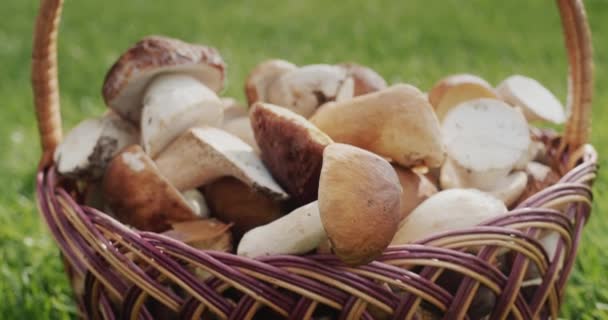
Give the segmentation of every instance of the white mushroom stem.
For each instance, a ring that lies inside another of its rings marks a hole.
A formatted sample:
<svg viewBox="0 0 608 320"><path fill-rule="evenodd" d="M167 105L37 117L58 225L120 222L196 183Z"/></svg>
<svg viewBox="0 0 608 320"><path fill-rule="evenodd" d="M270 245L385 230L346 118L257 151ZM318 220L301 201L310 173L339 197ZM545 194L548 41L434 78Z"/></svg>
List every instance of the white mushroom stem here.
<svg viewBox="0 0 608 320"><path fill-rule="evenodd" d="M498 93L503 100L512 105L522 107L525 117L530 121L548 121L552 123L559 124L563 123L566 118L563 105L560 102L551 92L536 80L520 75L513 75L504 80L497 88Z"/></svg>
<svg viewBox="0 0 608 320"><path fill-rule="evenodd" d="M203 218L208 218L210 215L210 211L207 205L205 198L201 192L196 189L192 189L184 192L182 194L187 203L189 204L193 211L198 217Z"/></svg>
<svg viewBox="0 0 608 320"><path fill-rule="evenodd" d="M299 208L284 216L266 225L255 228L246 233L240 241L237 251L238 255L255 258L261 256L284 254L288 254L293 255L306 253L316 248L326 237L320 217L318 204L316 201Z"/></svg>
<svg viewBox="0 0 608 320"><path fill-rule="evenodd" d="M186 190L202 186L221 177L228 176L235 177L254 189L277 199L284 199L289 197L274 180L252 148L247 144L237 137L219 129L209 127L191 128L160 153L156 160L159 172L179 190Z"/></svg>
<svg viewBox="0 0 608 320"><path fill-rule="evenodd" d="M492 99L479 99L465 102L453 108L444 118L441 129L448 156L453 162L455 169L460 172L466 172L475 187L487 190L491 189L497 181L506 176L528 152L531 141L527 122L521 112L500 101Z"/></svg>
<svg viewBox="0 0 608 320"><path fill-rule="evenodd" d="M143 149L153 158L182 133L190 128L202 125L217 126L221 124L223 113L223 104L216 94L198 80L188 75L178 74L164 74L155 78L145 92L141 123Z"/></svg>
<svg viewBox="0 0 608 320"><path fill-rule="evenodd" d="M80 123L68 133L56 150L54 154L54 160L57 165L58 172L64 175L78 178L97 179L103 176L106 167L109 162L120 150L128 145L136 143L139 139L139 133L137 129L129 123L121 118L113 112L110 112L101 117L85 120Z"/></svg>
<svg viewBox="0 0 608 320"><path fill-rule="evenodd" d="M471 227L475 226L491 218L504 214L508 211L503 202L483 192L472 189L453 189L442 191L430 197L416 208L401 224L398 231L392 241L393 245L403 244L415 242L441 232Z"/></svg>
<svg viewBox="0 0 608 320"><path fill-rule="evenodd" d="M503 201L508 208L515 203L523 193L526 188L528 180L528 176L525 172L521 171L517 171L512 173L503 179L499 181L492 190L488 190L490 194Z"/></svg>

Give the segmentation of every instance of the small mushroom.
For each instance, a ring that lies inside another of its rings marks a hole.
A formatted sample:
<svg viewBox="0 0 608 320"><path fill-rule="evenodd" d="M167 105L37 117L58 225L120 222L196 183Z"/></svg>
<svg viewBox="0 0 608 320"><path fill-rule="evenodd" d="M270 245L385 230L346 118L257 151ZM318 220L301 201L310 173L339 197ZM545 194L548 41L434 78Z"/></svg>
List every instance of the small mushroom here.
<svg viewBox="0 0 608 320"><path fill-rule="evenodd" d="M58 172L63 175L74 178L83 178L89 180L95 180L102 177L109 161L123 148L131 144L137 143L139 139L139 134L136 128L112 112L110 112L101 117L85 120L80 123L69 132L55 151L54 158Z"/></svg>
<svg viewBox="0 0 608 320"><path fill-rule="evenodd" d="M278 59L271 59L258 64L250 73L247 78L245 86L245 92L249 106L258 101L268 101L268 89L272 82L273 82L283 74L297 69L297 66L287 61Z"/></svg>
<svg viewBox="0 0 608 320"><path fill-rule="evenodd" d="M387 84L385 80L377 72L370 68L365 66L354 63L343 63L338 65L346 70L347 74L354 79L354 96L358 96L381 90L386 88Z"/></svg>
<svg viewBox="0 0 608 320"><path fill-rule="evenodd" d="M350 145L335 143L325 147L319 187L319 209L322 222L333 251L344 263L351 265L357 265L367 263L379 256L390 243L397 230L401 218L400 205L402 189L395 171L391 165L384 159L375 154Z"/></svg>
<svg viewBox="0 0 608 320"><path fill-rule="evenodd" d="M531 78L520 75L512 75L499 84L497 91L500 97L506 102L512 105L521 107L525 116L528 121L547 121L556 124L562 124L566 118L564 108L558 99L546 88L536 80Z"/></svg>
<svg viewBox="0 0 608 320"><path fill-rule="evenodd" d="M271 222L281 217L282 215L280 203L272 199L268 196L253 189L237 179L230 177L225 177L211 183L204 187L204 193L211 209L213 216L224 222L233 224L233 231L237 239L246 232L254 228Z"/></svg>
<svg viewBox="0 0 608 320"><path fill-rule="evenodd" d="M433 168L438 167L442 164L445 157L445 150L443 145L438 121L431 106L418 89L409 85L399 84L377 92L357 97L347 101L329 103L320 108L310 120L315 125L329 136L336 142L350 144L365 149L392 160L405 167L422 166Z"/></svg>
<svg viewBox="0 0 608 320"><path fill-rule="evenodd" d="M221 124L224 110L222 103L216 94L196 79L188 75L178 74L163 74L152 80L145 93L141 127L142 143L144 150L153 158L182 133L190 128L204 125L217 126Z"/></svg>
<svg viewBox="0 0 608 320"><path fill-rule="evenodd" d="M520 197L526 188L528 180L528 175L522 171L515 171L504 177L497 177L493 185L489 186L478 187L475 183L475 176L470 174L465 170L459 170L454 167L454 162L448 158L442 167L441 172L440 181L442 189L463 188L475 188L486 192L503 201L507 207L511 207Z"/></svg>
<svg viewBox="0 0 608 320"><path fill-rule="evenodd" d="M286 72L271 83L268 89L268 97L265 102L270 103L284 107L308 119L316 110L319 106L331 101L336 101L347 100L353 97L354 93L354 81L343 68L329 65L310 65Z"/></svg>
<svg viewBox="0 0 608 320"><path fill-rule="evenodd" d="M401 198L401 207L400 211L401 215L401 220L407 217L418 205L438 191L437 188L425 175L417 173L411 170L393 166L397 174L401 186L403 190Z"/></svg>
<svg viewBox="0 0 608 320"><path fill-rule="evenodd" d="M478 99L464 102L452 109L444 118L441 129L443 141L445 143L448 157L452 162L453 169L462 177L466 176L469 183L466 185L485 190L491 190L496 183L508 175L528 152L531 141L527 123L522 113L501 101L492 99Z"/></svg>
<svg viewBox="0 0 608 320"><path fill-rule="evenodd" d="M299 208L284 216L268 224L253 229L249 231L244 235L239 244L237 250L238 255L255 258L262 256L284 254L304 254L316 248L325 237L325 232L320 217L318 203L315 201Z"/></svg>
<svg viewBox="0 0 608 320"><path fill-rule="evenodd" d="M317 199L318 188L324 148L332 142L330 138L303 117L287 109L264 103L255 103L252 107L250 112L251 122L257 143L260 147L262 160L279 184L291 195L298 206L308 203Z"/></svg>
<svg viewBox="0 0 608 320"><path fill-rule="evenodd" d="M216 49L209 47L191 44L175 39L159 36L148 36L138 42L123 54L107 73L103 88L103 96L106 104L124 118L136 124L140 123L145 94L151 95L150 90L146 90L150 82L159 75L164 74L177 73L191 77L202 85L191 87L197 90L204 86L215 92L222 91L224 84L224 62Z"/></svg>
<svg viewBox="0 0 608 320"><path fill-rule="evenodd" d="M167 230L172 223L191 220L198 218L195 213L185 199L161 174L153 162L140 146L133 145L124 149L111 160L106 171L103 182L103 189L104 197L115 216L121 221L141 230L159 232Z"/></svg>
<svg viewBox="0 0 608 320"><path fill-rule="evenodd" d="M435 109L438 118L442 120L447 113L454 107L463 102L483 98L489 98L498 99L497 95L493 87L485 80L477 76L469 74L455 74L442 79L433 86L429 92L428 99Z"/></svg>
<svg viewBox="0 0 608 320"><path fill-rule="evenodd" d="M179 190L186 190L200 187L221 177L232 176L242 181L253 189L264 193L276 199L286 199L288 196L274 180L252 148L240 139L222 130L209 127L190 128L159 154L156 161L159 170L166 179Z"/></svg>
<svg viewBox="0 0 608 320"><path fill-rule="evenodd" d="M169 237L187 244L195 248L202 250L208 250L228 252L232 251L232 237L230 231L231 225L222 223L214 219L200 219L202 220L197 220L175 223L171 225L172 229L164 232L163 234Z"/></svg>
<svg viewBox="0 0 608 320"><path fill-rule="evenodd" d="M426 200L415 209L406 219L402 221L396 234L392 241L392 245L397 245L410 243L418 241L438 233L453 230L472 227L479 224L489 219L509 212L502 201L486 193L473 189L451 189L439 192Z"/></svg>
<svg viewBox="0 0 608 320"><path fill-rule="evenodd" d="M201 192L195 189L191 189L184 192L182 194L185 199L192 209L195 214L200 218L207 218L211 215L205 198Z"/></svg>

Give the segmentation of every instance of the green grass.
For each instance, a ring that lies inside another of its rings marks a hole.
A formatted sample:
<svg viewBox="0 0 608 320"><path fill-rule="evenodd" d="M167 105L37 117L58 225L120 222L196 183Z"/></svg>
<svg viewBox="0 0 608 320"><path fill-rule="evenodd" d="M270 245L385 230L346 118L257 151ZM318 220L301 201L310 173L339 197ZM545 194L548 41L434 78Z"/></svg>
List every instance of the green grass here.
<svg viewBox="0 0 608 320"><path fill-rule="evenodd" d="M165 34L190 41L210 44L219 48L229 66L229 83L226 94L241 98L244 75L258 62L269 57L281 57L299 64L352 60L372 66L391 82L409 82L426 91L441 76L457 72L478 73L494 84L512 73L523 73L537 78L561 97L565 98L566 66L558 17L553 1L533 0L496 1L422 0L371 1L354 0L343 6L323 0L298 1L250 0L246 1L202 0L107 0L103 1L67 1L60 38L60 63L62 110L65 127L71 127L80 119L101 113L105 109L99 94L104 73L121 51L146 34ZM32 28L38 4L34 0L0 0L0 182L0 319L59 319L75 317L75 310L54 243L38 216L33 198L34 172L40 154L29 83L29 64ZM604 170L596 183L594 212L585 232L575 270L571 278L562 315L566 319L608 319L608 205L608 177ZM597 80L595 100L593 142L602 156L608 149L608 112L601 108L608 106L608 76L606 67L608 51L608 3L604 0L587 0L586 4L594 35Z"/></svg>

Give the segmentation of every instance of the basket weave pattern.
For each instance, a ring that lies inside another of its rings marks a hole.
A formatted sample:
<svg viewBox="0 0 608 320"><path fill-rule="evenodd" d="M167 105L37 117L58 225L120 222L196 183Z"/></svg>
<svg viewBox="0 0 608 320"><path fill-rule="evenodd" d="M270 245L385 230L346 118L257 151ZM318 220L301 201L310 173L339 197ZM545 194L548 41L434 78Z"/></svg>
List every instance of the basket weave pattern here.
<svg viewBox="0 0 608 320"><path fill-rule="evenodd" d="M597 172L597 155L592 146L586 144L589 129L592 76L590 37L581 0L558 0L570 65L569 108L571 112L563 137L547 132L535 133L547 146L555 162L554 166L563 176L558 183L530 197L509 213L477 227L435 235L415 244L391 247L377 260L365 266L347 267L332 255L274 256L254 260L226 253L198 250L159 234L130 229L102 212L79 204L80 197L70 183L55 174L51 154L61 138L61 128L56 61L56 40L62 0L42 0L34 38L33 84L38 123L44 152L37 177L37 201L40 212L64 255L67 271L84 282L82 295L77 297L83 316L90 318L153 319L150 300L185 319L211 315L224 319L248 319L259 313L280 315L292 319L310 319L316 310L333 309L340 319L372 319L374 314L384 313L396 319L418 319L418 306L440 311L446 319L468 318L467 311L480 287L487 289L497 296L490 319L516 319L557 318L564 289L575 259L582 230L589 217L592 199L591 186ZM538 239L550 232L557 232L559 240L553 256L548 256ZM455 290L448 290L437 281L446 273L461 275L462 280ZM530 287L525 281L526 272L531 266L538 270L540 281ZM507 256L508 265L497 265L496 259ZM201 273L209 275L201 281Z"/></svg>

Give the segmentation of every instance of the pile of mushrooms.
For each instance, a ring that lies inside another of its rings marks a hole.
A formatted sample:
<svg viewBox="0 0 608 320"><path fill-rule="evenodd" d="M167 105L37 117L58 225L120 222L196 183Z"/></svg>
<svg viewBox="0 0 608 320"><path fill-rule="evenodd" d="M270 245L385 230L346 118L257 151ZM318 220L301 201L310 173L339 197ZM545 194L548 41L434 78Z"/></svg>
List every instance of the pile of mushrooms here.
<svg viewBox="0 0 608 320"><path fill-rule="evenodd" d="M546 162L546 147L531 135L532 122L545 121L559 125L565 118L564 109L552 93L534 80L520 75L510 76L496 87L477 76L466 74L453 75L440 80L426 94L409 84L388 84L377 72L368 67L352 63L298 66L285 60L267 60L254 67L245 82L246 105L234 99L220 96L225 80L225 65L217 49L160 36L145 37L124 53L106 74L102 95L109 109L104 115L79 123L55 151L56 170L63 176L87 183L85 205L98 207L127 225L142 230L159 232L201 249L227 251L254 258L267 255L284 254L299 255L317 251L333 253L347 265L360 265L374 260L389 246L417 242L439 232L475 226L488 219L502 215L529 196L558 181L560 175Z"/></svg>

